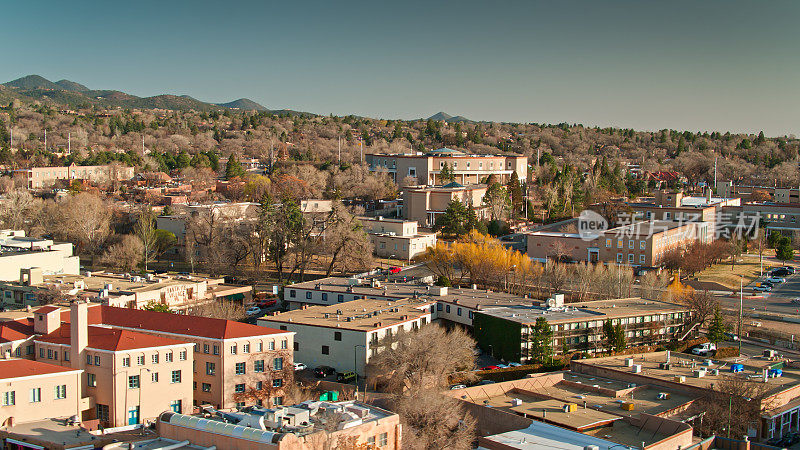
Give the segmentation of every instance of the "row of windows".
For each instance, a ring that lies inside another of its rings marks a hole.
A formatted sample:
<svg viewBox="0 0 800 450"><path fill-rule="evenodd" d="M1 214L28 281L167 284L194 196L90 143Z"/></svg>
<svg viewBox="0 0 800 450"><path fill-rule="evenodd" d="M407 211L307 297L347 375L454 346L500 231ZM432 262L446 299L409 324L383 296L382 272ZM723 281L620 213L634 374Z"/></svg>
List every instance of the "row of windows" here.
<svg viewBox="0 0 800 450"><path fill-rule="evenodd" d="M447 304L443 306L442 303L437 303L436 307L437 311L442 311L444 307L444 309L446 313L450 313L451 311L451 305ZM462 316L462 308L457 306L456 311L456 315L458 316ZM468 311L468 315L469 319L473 319L473 311Z"/></svg>
<svg viewBox="0 0 800 450"><path fill-rule="evenodd" d="M134 375L132 376L128 376L128 389L139 389L141 382L139 375ZM170 382L174 384L182 382L182 377L181 370L172 370L171 373ZM151 375L151 382L158 382L159 380L158 373L154 371Z"/></svg>
<svg viewBox="0 0 800 450"><path fill-rule="evenodd" d="M244 393L246 390L246 385L243 383L234 385L234 393ZM277 388L283 386L283 379L272 379L272 387ZM258 391L263 390L264 386L262 381L257 381L254 386L254 389ZM209 391L203 391L206 392L210 392L210 387L208 385Z"/></svg>
<svg viewBox="0 0 800 450"><path fill-rule="evenodd" d="M57 349L52 349L50 348L46 349L43 347L39 347L39 359L49 359L57 361L59 360L59 355L60 351ZM70 359L69 351L63 351L63 361L69 361ZM20 356L22 350L18 347L15 352L16 356ZM31 355L32 352L29 345L29 350Z"/></svg>
<svg viewBox="0 0 800 450"><path fill-rule="evenodd" d="M136 365L141 366L145 365L145 361L146 359L144 355L136 356ZM164 356L164 361L168 363L173 362L173 352L167 352ZM122 364L123 367L131 367L131 357L123 357ZM187 360L188 355L186 350L179 351L179 360L183 361ZM151 364L158 364L160 358L158 353L151 355ZM90 355L87 355L87 364L91 364L91 359ZM95 356L95 359L99 361L99 357ZM99 365L98 361L95 365Z"/></svg>
<svg viewBox="0 0 800 450"><path fill-rule="evenodd" d="M16 403L16 395L15 391L7 391L2 393L2 406L14 406ZM54 393L53 400L66 399L67 397L67 385L56 385L54 388ZM42 397L41 388L33 388L29 390L29 403L38 403L42 401Z"/></svg>
<svg viewBox="0 0 800 450"><path fill-rule="evenodd" d="M646 249L646 240L639 240L639 247L642 251ZM616 247L620 249L624 247L624 240L618 238ZM607 238L605 242L606 248L612 248L612 238ZM628 249L635 249L635 240L628 240Z"/></svg>
<svg viewBox="0 0 800 450"><path fill-rule="evenodd" d="M635 255L629 253L627 256L627 262L631 264L635 262ZM623 254L621 253L617 253L617 257L616 259L618 263L622 263L624 261ZM639 257L639 264L644 264L646 261L646 257L644 254L640 254Z"/></svg>
<svg viewBox="0 0 800 450"><path fill-rule="evenodd" d="M255 360L253 363L253 373L263 373L265 370L265 360ZM247 373L246 362L235 363L235 375L243 375ZM283 369L283 357L272 359L272 370L278 371ZM216 375L216 363L206 362L205 370L207 375Z"/></svg>

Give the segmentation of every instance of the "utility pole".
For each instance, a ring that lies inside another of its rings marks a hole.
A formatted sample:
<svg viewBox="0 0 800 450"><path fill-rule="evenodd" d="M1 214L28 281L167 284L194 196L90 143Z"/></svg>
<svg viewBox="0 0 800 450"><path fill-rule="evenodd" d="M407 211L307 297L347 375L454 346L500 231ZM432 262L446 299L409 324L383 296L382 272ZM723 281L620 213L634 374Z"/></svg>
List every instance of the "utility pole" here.
<svg viewBox="0 0 800 450"><path fill-rule="evenodd" d="M718 157L716 156L715 155L714 170L714 184L713 189L716 189L717 183L717 161Z"/></svg>
<svg viewBox="0 0 800 450"><path fill-rule="evenodd" d="M145 137L143 132L142 134L142 150L143 156L145 153Z"/></svg>
<svg viewBox="0 0 800 450"><path fill-rule="evenodd" d="M363 140L360 140L360 157L362 164L363 162Z"/></svg>
<svg viewBox="0 0 800 450"><path fill-rule="evenodd" d="M71 134L72 133L68 132L68 154L71 154Z"/></svg>
<svg viewBox="0 0 800 450"><path fill-rule="evenodd" d="M44 134L44 149L46 152L47 148L47 131L45 127Z"/></svg>
<svg viewBox="0 0 800 450"><path fill-rule="evenodd" d="M339 135L338 138L338 163L341 164L341 135Z"/></svg>

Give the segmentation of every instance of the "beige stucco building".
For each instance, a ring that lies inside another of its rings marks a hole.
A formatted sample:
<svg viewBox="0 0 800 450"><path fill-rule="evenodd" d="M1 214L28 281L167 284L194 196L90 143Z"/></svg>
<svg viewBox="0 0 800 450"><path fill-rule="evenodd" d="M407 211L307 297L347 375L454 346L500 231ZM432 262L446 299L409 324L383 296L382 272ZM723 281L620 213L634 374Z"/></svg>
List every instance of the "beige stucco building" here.
<svg viewBox="0 0 800 450"><path fill-rule="evenodd" d="M81 412L89 407L89 399L82 397L80 387L82 370L65 367L24 359L0 359L0 427L10 427L16 424L36 421L48 418L68 418L76 415L80 416Z"/></svg>
<svg viewBox="0 0 800 450"><path fill-rule="evenodd" d="M10 281L19 279L21 269L37 268L41 272L47 274L79 274L79 259L77 255L73 255L73 245L69 243L55 242L49 239L27 237L23 230L0 230L0 281ZM5 297L0 302L6 302Z"/></svg>
<svg viewBox="0 0 800 450"><path fill-rule="evenodd" d="M424 253L427 248L436 246L436 233L423 232L419 231L417 222L413 220L389 219L380 217L360 217L359 219L373 244L375 254L380 257L392 257L399 259L410 260Z"/></svg>
<svg viewBox="0 0 800 450"><path fill-rule="evenodd" d="M494 175L497 182L504 184L510 181L512 173L516 172L520 181L524 183L527 179L527 156L484 155L470 154L447 148L443 148L424 153L418 152L411 154L365 154L365 160L372 171L385 170L398 183L407 177L415 177L421 185L437 185L444 184L440 176L442 168L447 164L451 168L457 182L463 184L477 184L483 182L488 176Z"/></svg>
<svg viewBox="0 0 800 450"><path fill-rule="evenodd" d="M479 220L485 218L487 209L482 203L487 187L486 185L476 184L467 186L454 182L443 186L409 187L403 190L403 217L408 220L415 221L425 227L433 227L438 216L443 214L451 201L458 200L468 207L473 207Z"/></svg>
<svg viewBox="0 0 800 450"><path fill-rule="evenodd" d="M73 164L69 166L51 167L35 167L28 169L15 170L14 174L24 177L27 188L36 189L49 187L59 180L87 180L94 183L104 182L112 180L121 181L133 179L134 173L134 167L115 165L91 166L80 166Z"/></svg>

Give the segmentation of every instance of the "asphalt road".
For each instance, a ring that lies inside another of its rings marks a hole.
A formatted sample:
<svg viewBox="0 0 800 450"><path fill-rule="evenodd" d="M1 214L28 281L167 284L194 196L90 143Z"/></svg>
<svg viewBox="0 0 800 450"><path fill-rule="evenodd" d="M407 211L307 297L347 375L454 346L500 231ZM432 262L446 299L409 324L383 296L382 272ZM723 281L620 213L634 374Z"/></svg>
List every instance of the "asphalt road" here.
<svg viewBox="0 0 800 450"><path fill-rule="evenodd" d="M800 274L795 274L786 278L786 282L776 285L771 292L756 292L751 289L755 284L744 288L744 293L745 297L742 303L745 312L765 312L789 316L795 316L800 317L800 305L793 305L791 302L792 299L800 298ZM733 298L729 297L721 297L720 301L726 309L738 310L740 301L739 296ZM763 297L751 299L745 298L751 295L757 295Z"/></svg>

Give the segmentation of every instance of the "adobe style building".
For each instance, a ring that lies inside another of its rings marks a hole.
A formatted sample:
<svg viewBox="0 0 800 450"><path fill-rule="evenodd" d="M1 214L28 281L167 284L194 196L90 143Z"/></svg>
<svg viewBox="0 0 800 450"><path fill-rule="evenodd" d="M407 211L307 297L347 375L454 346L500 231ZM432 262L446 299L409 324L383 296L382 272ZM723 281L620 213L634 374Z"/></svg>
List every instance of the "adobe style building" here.
<svg viewBox="0 0 800 450"><path fill-rule="evenodd" d="M59 180L85 180L95 183L99 183L113 180L120 181L131 180L134 176L134 167L112 165L96 166L79 166L73 163L69 166L51 167L35 167L28 169L21 169L12 171L15 176L21 176L25 179L26 185L29 189L37 189L50 187Z"/></svg>
<svg viewBox="0 0 800 450"><path fill-rule="evenodd" d="M713 228L709 222L682 222L659 220L641 221L609 229L594 238L585 239L574 229L566 232L564 227L577 226L578 219L571 219L560 223L543 227L535 231L526 233L527 241L527 255L534 260L542 262L558 258L581 262L623 264L632 266L655 267L659 266L664 257L672 250L685 247L697 241L707 243L713 239Z"/></svg>
<svg viewBox="0 0 800 450"><path fill-rule="evenodd" d="M0 291L5 304L14 307L32 306L37 305L39 296L52 291L59 292L65 296L74 296L117 307L141 309L151 303L168 306L173 311L191 312L193 308L221 299L248 301L252 298L252 288L248 286L224 285L222 279L191 276L156 275L151 274L146 277L100 272L86 272L82 275L42 275L39 269L22 270L19 282L0 282Z"/></svg>
<svg viewBox="0 0 800 450"><path fill-rule="evenodd" d="M69 243L56 242L49 239L27 237L23 230L0 230L0 281L11 281L20 279L20 269L28 269L37 268L40 273L49 274L79 274L79 257L73 254L73 245Z"/></svg>
<svg viewBox="0 0 800 450"><path fill-rule="evenodd" d="M89 399L81 396L81 384L82 370L25 359L1 359L0 364L0 427L11 427L17 424L31 422L49 418L66 418L78 415L89 406Z"/></svg>
<svg viewBox="0 0 800 450"><path fill-rule="evenodd" d="M403 216L406 220L415 221L425 227L433 227L438 216L444 213L451 201L456 200L462 202L465 206L474 208L478 219L485 219L488 215L487 208L482 202L488 186L482 184L464 185L457 182L452 182L442 186L407 187L403 191Z"/></svg>
<svg viewBox="0 0 800 450"><path fill-rule="evenodd" d="M370 357L375 355L380 349L378 341L384 337L406 331L411 331L432 322L435 314L434 301L412 298L405 298L398 300L362 299L328 306L305 306L291 311L264 316L258 319L258 325L285 330L295 333L294 349L294 359L311 367L325 365L333 367L340 371L354 371L362 375Z"/></svg>
<svg viewBox="0 0 800 450"><path fill-rule="evenodd" d="M376 217L358 217L373 244L375 255L386 258L392 257L409 261L419 255L424 254L427 248L436 246L436 233L419 232L417 222L412 220L390 219L380 216Z"/></svg>
<svg viewBox="0 0 800 450"><path fill-rule="evenodd" d="M83 371L81 382L82 397L92 397L92 407L82 409L82 420L98 420L106 427L139 423L156 418L164 410L189 411L192 406L209 405L215 408L230 408L261 404L270 405L281 404L284 386L293 382L292 343L294 333L226 320L112 307L104 305L73 302L68 309L52 306L37 308L32 318L0 323L0 347L7 358L15 357Z"/></svg>
<svg viewBox="0 0 800 450"><path fill-rule="evenodd" d="M710 230L714 230L720 213L723 207L739 206L742 201L738 198L713 197L709 188L704 196L690 196L675 190L663 190L657 191L653 199L641 199L637 201L627 202L626 206L630 209L630 213L626 212L620 213L620 224L628 224L633 222L657 220L681 222L704 222L710 224Z"/></svg>
<svg viewBox="0 0 800 450"><path fill-rule="evenodd" d="M447 163L455 176L455 181L461 184L479 184L490 175L494 175L497 182L505 185L511 178L511 174L516 172L520 182L525 182L527 178L527 156L508 156L467 154L460 151L447 148L442 148L423 153L417 152L410 154L366 154L365 159L371 171L382 170L388 172L394 181L398 183L406 177L416 177L420 185L440 185L446 182L440 176L442 169Z"/></svg>
<svg viewBox="0 0 800 450"><path fill-rule="evenodd" d="M195 416L166 412L159 417L156 430L162 438L194 444L206 448L253 450L309 450L335 448L368 448L398 450L402 449L402 427L397 414L357 401L330 402L308 401L292 406L282 406L270 409L254 408L245 413L226 413L218 411L210 411L202 416Z"/></svg>

